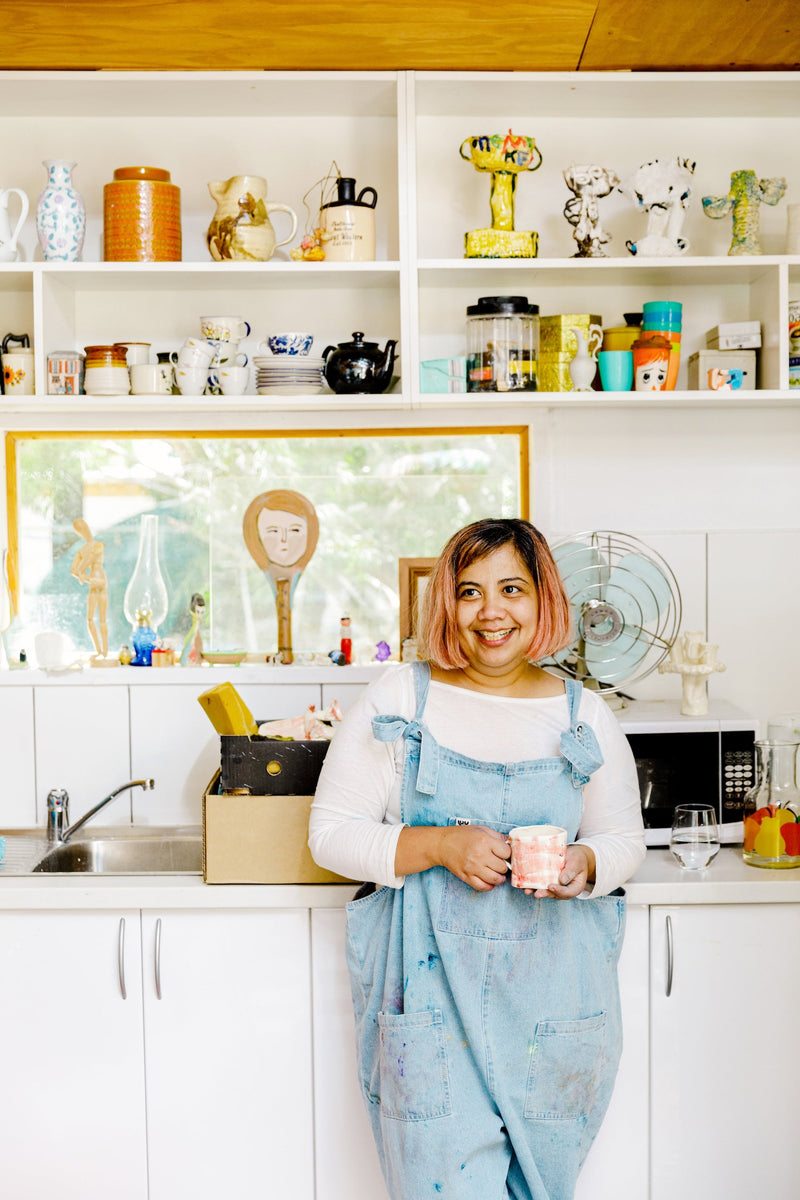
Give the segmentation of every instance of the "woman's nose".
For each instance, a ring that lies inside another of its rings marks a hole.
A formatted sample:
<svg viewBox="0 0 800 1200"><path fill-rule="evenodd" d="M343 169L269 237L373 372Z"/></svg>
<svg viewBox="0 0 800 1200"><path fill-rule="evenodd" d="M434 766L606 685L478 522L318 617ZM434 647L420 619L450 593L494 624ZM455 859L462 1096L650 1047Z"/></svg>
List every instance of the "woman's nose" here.
<svg viewBox="0 0 800 1200"><path fill-rule="evenodd" d="M484 619L491 619L505 612L502 595L485 595L480 607L479 616Z"/></svg>

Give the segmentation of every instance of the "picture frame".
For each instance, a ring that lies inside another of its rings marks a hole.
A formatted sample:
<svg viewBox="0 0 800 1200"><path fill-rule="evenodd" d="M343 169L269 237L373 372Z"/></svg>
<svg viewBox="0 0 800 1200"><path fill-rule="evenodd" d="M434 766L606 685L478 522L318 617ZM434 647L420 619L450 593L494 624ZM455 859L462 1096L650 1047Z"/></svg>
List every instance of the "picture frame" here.
<svg viewBox="0 0 800 1200"><path fill-rule="evenodd" d="M419 602L424 593L425 581L432 571L437 558L399 558L399 625L400 647L405 639L415 637Z"/></svg>

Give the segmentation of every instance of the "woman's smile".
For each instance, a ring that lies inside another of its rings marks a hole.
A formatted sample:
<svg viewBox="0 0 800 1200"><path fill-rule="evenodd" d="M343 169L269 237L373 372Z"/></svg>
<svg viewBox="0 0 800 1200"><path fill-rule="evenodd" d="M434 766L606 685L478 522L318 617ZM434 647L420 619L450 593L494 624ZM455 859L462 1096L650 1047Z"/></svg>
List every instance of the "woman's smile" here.
<svg viewBox="0 0 800 1200"><path fill-rule="evenodd" d="M467 670L482 676L505 676L527 666L527 652L536 634L539 610L536 587L528 569L512 545L507 544L488 555L474 561L459 574L456 586L456 621L458 626L460 646L468 660Z"/></svg>

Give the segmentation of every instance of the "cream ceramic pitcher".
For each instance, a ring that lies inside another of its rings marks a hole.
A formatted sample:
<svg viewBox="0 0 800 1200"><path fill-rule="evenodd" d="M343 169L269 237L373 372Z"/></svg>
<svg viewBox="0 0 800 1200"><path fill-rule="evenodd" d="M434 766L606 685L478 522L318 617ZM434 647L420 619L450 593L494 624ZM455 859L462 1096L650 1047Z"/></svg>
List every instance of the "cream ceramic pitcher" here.
<svg viewBox="0 0 800 1200"><path fill-rule="evenodd" d="M269 261L276 248L290 242L296 233L298 221L295 211L285 204L267 202L267 180L261 177L244 175L232 177L226 181L210 182L208 188L217 208L207 233L207 245L214 261ZM268 215L272 211L288 212L292 219L291 233L285 238L278 241Z"/></svg>
<svg viewBox="0 0 800 1200"><path fill-rule="evenodd" d="M15 262L18 257L18 238L29 211L29 201L26 193L16 188L0 190L0 262ZM8 205L9 199L13 194L20 198L20 214L12 234L8 213Z"/></svg>

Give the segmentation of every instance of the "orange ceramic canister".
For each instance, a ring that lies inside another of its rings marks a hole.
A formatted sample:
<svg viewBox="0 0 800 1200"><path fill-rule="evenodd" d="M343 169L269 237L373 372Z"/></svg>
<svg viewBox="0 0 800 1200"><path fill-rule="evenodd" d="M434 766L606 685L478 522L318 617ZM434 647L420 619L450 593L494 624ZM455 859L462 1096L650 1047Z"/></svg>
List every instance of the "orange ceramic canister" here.
<svg viewBox="0 0 800 1200"><path fill-rule="evenodd" d="M170 181L170 171L152 167L136 166L115 169L113 182L104 185L104 261L181 261L181 232L180 189Z"/></svg>

